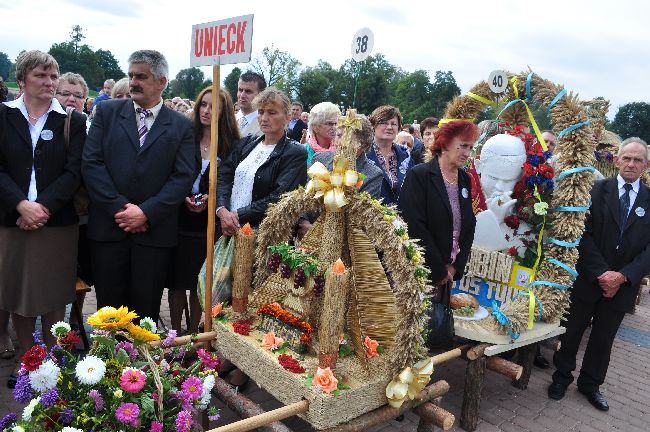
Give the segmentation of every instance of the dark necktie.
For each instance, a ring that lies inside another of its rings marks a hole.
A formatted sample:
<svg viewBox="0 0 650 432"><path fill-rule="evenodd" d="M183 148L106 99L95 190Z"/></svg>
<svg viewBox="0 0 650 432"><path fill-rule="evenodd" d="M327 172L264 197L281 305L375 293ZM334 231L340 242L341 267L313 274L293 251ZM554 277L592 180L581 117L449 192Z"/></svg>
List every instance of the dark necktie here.
<svg viewBox="0 0 650 432"><path fill-rule="evenodd" d="M619 243L627 221L630 208L630 192L632 189L632 185L627 182L624 186L625 191L620 198L619 208L620 214L620 230Z"/></svg>

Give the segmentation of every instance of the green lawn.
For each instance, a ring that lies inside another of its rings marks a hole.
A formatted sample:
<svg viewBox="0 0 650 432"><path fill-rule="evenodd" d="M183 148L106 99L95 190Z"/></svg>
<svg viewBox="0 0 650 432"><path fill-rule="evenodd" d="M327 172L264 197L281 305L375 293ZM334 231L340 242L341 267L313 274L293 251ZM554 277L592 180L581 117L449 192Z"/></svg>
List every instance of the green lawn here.
<svg viewBox="0 0 650 432"><path fill-rule="evenodd" d="M19 91L19 87L17 83L15 82L10 82L8 81L4 83L7 85L8 89L16 93ZM99 93L93 90L90 90L88 96L93 98L97 96L98 94Z"/></svg>

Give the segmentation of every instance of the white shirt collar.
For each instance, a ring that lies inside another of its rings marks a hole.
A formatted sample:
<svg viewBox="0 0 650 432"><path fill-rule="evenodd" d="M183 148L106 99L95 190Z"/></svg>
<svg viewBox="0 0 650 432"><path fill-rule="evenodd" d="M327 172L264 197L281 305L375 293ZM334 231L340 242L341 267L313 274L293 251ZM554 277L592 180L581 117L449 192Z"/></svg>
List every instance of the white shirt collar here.
<svg viewBox="0 0 650 432"><path fill-rule="evenodd" d="M11 108L17 108L21 110L27 119L27 110L26 106L24 102L24 95L21 95L20 97L12 101L4 102L5 105ZM47 112L48 113L52 111L65 115L67 115L65 110L56 98L52 98L52 100Z"/></svg>
<svg viewBox="0 0 650 432"><path fill-rule="evenodd" d="M640 178L637 179L637 180L632 183L632 189L635 193L639 193L640 183ZM618 190L623 189L623 186L626 182L621 176L619 173L617 176L618 186Z"/></svg>
<svg viewBox="0 0 650 432"><path fill-rule="evenodd" d="M159 113L163 105L163 101L161 98L158 104L148 110L152 112L152 116L154 120L155 119ZM137 109L142 107L134 101L133 100L134 107L136 111L136 115L137 113Z"/></svg>
<svg viewBox="0 0 650 432"><path fill-rule="evenodd" d="M242 111L238 111L238 114L237 118L245 117L249 125L251 123L257 118L258 114L257 110L254 110L248 114L244 115Z"/></svg>

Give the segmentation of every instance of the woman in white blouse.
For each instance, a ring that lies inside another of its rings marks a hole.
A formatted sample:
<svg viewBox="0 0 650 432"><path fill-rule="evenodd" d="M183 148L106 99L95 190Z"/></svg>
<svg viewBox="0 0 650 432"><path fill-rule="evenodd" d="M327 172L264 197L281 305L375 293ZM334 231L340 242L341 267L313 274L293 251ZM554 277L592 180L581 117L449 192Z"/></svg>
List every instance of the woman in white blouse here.
<svg viewBox="0 0 650 432"><path fill-rule="evenodd" d="M253 101L253 107L258 110L258 121L263 135L243 138L234 148L218 173L218 186L217 215L220 220L223 233L231 237L242 224L249 223L254 227L261 222L268 207L271 203L277 202L283 193L289 192L307 181L306 166L307 154L304 147L286 136L286 127L290 118L291 102L284 93L273 87L269 87L260 93Z"/></svg>

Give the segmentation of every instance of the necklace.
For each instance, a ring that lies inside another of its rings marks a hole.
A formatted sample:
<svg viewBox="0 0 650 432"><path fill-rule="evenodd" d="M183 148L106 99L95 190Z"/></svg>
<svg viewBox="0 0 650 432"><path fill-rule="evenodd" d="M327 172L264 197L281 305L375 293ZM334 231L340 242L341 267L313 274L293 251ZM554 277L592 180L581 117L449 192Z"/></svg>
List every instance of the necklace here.
<svg viewBox="0 0 650 432"><path fill-rule="evenodd" d="M441 173L443 177L444 180L451 185L453 185L457 184L458 179L456 177L456 180L452 182L446 177L442 168L441 169Z"/></svg>
<svg viewBox="0 0 650 432"><path fill-rule="evenodd" d="M27 112L28 118L34 121L38 121L41 116L42 118L42 115L38 117L35 117L29 114L29 112Z"/></svg>

